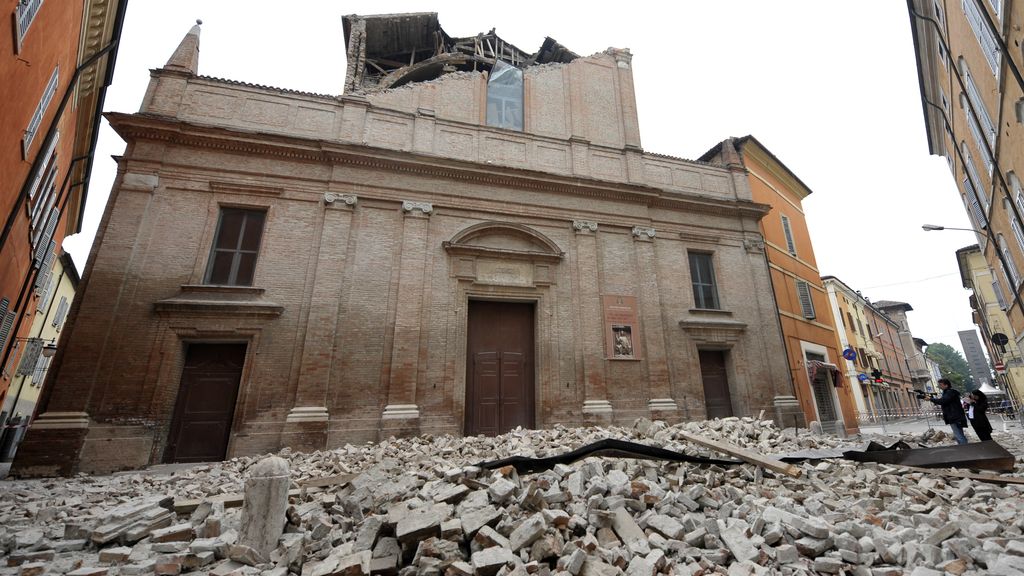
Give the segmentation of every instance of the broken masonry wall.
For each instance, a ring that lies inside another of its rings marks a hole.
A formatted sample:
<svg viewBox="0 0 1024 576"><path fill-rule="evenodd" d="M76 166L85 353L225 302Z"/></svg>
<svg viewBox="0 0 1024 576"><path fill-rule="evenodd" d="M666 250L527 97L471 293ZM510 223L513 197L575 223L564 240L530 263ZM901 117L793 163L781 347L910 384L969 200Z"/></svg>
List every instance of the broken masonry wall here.
<svg viewBox="0 0 1024 576"><path fill-rule="evenodd" d="M611 49L607 52L575 60L567 64L549 64L524 68L524 133L560 139L579 139L595 145L619 149L629 146L640 147L640 141L632 79L631 56L627 50ZM362 96L374 106L407 113L432 116L438 119L486 126L487 72L475 73L452 73L431 81L408 84L394 89Z"/></svg>

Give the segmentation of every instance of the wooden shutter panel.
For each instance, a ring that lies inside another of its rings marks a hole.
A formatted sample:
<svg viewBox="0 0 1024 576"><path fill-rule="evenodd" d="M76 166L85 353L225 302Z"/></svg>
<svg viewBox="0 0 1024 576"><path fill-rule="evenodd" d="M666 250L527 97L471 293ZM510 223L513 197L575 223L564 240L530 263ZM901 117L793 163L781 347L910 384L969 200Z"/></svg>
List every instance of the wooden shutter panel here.
<svg viewBox="0 0 1024 576"><path fill-rule="evenodd" d="M796 251L795 244L791 228L790 219L786 216L782 214L781 219L788 250L791 255L796 255Z"/></svg>
<svg viewBox="0 0 1024 576"><path fill-rule="evenodd" d="M49 249L43 260L41 268L36 277L35 290L41 294L41 303L44 298L45 292L49 285L49 280L51 276L56 245L56 241L51 240L48 245Z"/></svg>
<svg viewBox="0 0 1024 576"><path fill-rule="evenodd" d="M63 325L68 308L68 301L66 297L62 296L52 322L52 325L59 330Z"/></svg>
<svg viewBox="0 0 1024 576"><path fill-rule="evenodd" d="M804 318L813 319L816 317L814 309L809 284L803 281L797 281L797 288L798 294Z"/></svg>
<svg viewBox="0 0 1024 576"><path fill-rule="evenodd" d="M10 306L10 301L7 297L0 299L0 353L2 353L2 348L6 343L12 325L15 317L14 313L9 310Z"/></svg>
<svg viewBox="0 0 1024 576"><path fill-rule="evenodd" d="M34 260L34 264L37 268L41 266L45 257L45 250L49 248L60 217L60 212L58 208L53 208L50 213L44 232L35 254Z"/></svg>

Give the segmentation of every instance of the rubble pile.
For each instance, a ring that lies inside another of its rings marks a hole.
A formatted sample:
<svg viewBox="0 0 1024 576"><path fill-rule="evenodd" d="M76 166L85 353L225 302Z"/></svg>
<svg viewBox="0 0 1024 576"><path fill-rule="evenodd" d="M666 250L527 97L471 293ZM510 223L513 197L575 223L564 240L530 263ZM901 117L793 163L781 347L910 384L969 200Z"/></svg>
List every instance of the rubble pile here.
<svg viewBox="0 0 1024 576"><path fill-rule="evenodd" d="M987 483L893 466L837 460L806 461L798 465L801 477L791 478L748 463L724 466L599 457L559 464L546 471L520 475L511 466L489 471L476 464L512 456L554 456L603 438L619 438L695 455L722 458L726 456L688 443L678 436L692 433L766 455L846 445L848 441L790 429L780 430L767 420L732 418L672 426L641 419L632 427L517 430L497 438L430 436L388 441L307 454L281 451L268 469L290 468L290 505L279 523L269 511L255 515L270 523L276 539L266 550L246 540L241 518L256 512L239 508L244 483L263 458L245 458L184 469L169 475L142 473L0 483L0 575L171 576L186 572L225 576L413 576L634 576L722 574L862 574L871 576L953 574L1024 574L1024 485ZM1017 456L1024 454L1020 435L997 433L994 438ZM904 437L908 443L944 441L945 433L932 431L927 437ZM1024 477L1021 464L1011 476Z"/></svg>

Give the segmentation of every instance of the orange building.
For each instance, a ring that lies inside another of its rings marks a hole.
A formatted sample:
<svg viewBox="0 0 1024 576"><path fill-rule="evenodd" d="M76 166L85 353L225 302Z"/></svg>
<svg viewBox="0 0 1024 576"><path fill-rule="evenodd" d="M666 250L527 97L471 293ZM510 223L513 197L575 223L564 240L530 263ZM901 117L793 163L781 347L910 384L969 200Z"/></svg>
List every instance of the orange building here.
<svg viewBox="0 0 1024 576"><path fill-rule="evenodd" d="M773 207L759 224L765 243L765 253L768 263L791 376L797 398L808 422L819 421L826 432L857 433L856 405L848 381L838 366L844 364L828 297L818 270L801 202L812 192L803 182L753 136L729 138L699 158L745 168L753 200Z"/></svg>
<svg viewBox="0 0 1024 576"><path fill-rule="evenodd" d="M0 212L4 221L0 237L0 406L15 375L34 368L47 342L30 336L30 326L57 282L51 273L65 236L79 231L106 86L111 80L120 32L127 0L84 0L80 1L2 0L2 13L12 25L0 26L0 99L4 107L0 119ZM0 414L0 426L12 415Z"/></svg>

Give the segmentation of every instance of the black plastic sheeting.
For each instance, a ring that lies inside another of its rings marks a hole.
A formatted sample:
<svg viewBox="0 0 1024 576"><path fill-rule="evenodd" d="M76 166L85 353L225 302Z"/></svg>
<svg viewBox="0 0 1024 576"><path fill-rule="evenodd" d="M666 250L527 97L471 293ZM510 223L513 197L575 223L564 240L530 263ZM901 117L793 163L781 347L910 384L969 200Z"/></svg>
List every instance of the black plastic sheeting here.
<svg viewBox="0 0 1024 576"><path fill-rule="evenodd" d="M522 456L514 456L497 460L479 463L477 466L484 469L495 469L511 465L520 474L532 473L551 469L558 464L568 464L590 456L601 456L669 461L711 465L728 466L744 463L737 460L725 460L700 457L628 441L613 439L605 439L581 447L563 454L541 458L530 458Z"/></svg>
<svg viewBox="0 0 1024 576"><path fill-rule="evenodd" d="M828 450L810 450L782 455L779 459L785 462L796 462L809 459L819 459L840 458L860 462L869 462L926 468L945 468L952 467L990 470L1004 472L1013 472L1015 457L995 441L990 440L982 442L914 448L902 441L898 441L888 446L872 441L855 448L848 447Z"/></svg>

